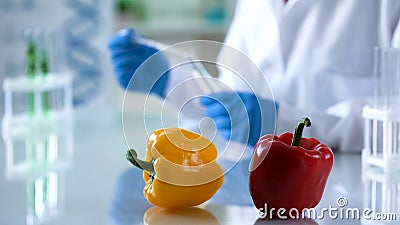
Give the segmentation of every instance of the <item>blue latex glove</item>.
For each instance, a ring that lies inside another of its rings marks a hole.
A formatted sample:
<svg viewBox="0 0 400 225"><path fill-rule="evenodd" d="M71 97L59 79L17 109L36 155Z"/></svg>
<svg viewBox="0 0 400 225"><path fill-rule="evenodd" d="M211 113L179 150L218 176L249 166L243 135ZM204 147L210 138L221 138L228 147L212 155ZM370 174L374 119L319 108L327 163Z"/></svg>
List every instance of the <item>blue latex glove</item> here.
<svg viewBox="0 0 400 225"><path fill-rule="evenodd" d="M238 92L221 92L212 94L208 97L203 97L199 100L201 104L206 107L206 115L213 119L219 132L223 138L254 146L255 144L262 135L269 133L273 134L275 130L275 120L278 109L278 105L274 102L270 100L260 98L252 93Z"/></svg>
<svg viewBox="0 0 400 225"><path fill-rule="evenodd" d="M141 43L139 41L142 37L132 29L126 29L120 31L109 40L108 46L111 56L111 61L114 69L116 81L124 88L129 90L142 92L145 93L155 93L161 97L165 97L165 90L168 79L168 72L169 65L165 56L155 48Z"/></svg>

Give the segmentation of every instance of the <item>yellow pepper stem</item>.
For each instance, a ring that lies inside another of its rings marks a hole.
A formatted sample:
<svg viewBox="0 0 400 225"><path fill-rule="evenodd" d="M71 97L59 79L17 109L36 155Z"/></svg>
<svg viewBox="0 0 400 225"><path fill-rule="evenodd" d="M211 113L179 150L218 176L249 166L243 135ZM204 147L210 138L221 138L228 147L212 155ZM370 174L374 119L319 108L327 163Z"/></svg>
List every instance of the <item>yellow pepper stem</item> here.
<svg viewBox="0 0 400 225"><path fill-rule="evenodd" d="M127 151L126 155L126 159L130 162L135 166L143 170L145 170L152 173L155 173L153 162L149 162L141 160L137 157L137 152L133 149L131 149Z"/></svg>

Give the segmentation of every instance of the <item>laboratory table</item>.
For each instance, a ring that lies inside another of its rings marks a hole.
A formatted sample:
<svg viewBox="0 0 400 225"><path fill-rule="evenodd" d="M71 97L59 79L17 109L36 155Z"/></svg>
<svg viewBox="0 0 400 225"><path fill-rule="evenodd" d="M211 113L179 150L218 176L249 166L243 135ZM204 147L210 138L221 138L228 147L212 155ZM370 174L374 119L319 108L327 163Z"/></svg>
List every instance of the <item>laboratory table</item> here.
<svg viewBox="0 0 400 225"><path fill-rule="evenodd" d="M122 127L120 111L111 109L101 109L89 106L76 109L72 118L61 121L61 127L43 131L50 133L44 138L37 134L25 137L4 137L0 145L0 225L42 224L67 225L100 225L113 224L120 225L153 224L269 224L362 224L376 221L359 218L345 218L326 215L322 218L295 220L260 220L258 212L253 206L212 204L206 203L198 207L182 209L168 210L150 206L143 197L141 191L134 191L136 186L144 185L142 180L131 179L135 169L126 161L125 156L129 143L135 143L135 148L144 150L147 133L142 131L158 128L159 124L148 123L145 128L139 114L134 128ZM340 209L353 208L361 210L365 207L370 192L362 178L360 154L351 154L335 153L335 162L322 199L316 210L332 207ZM47 148L51 149L39 155L34 156L26 150L34 145L37 151ZM131 114L131 122L135 123L135 114ZM400 224L399 221L392 221L393 224ZM139 152L139 156L143 157L143 151Z"/></svg>

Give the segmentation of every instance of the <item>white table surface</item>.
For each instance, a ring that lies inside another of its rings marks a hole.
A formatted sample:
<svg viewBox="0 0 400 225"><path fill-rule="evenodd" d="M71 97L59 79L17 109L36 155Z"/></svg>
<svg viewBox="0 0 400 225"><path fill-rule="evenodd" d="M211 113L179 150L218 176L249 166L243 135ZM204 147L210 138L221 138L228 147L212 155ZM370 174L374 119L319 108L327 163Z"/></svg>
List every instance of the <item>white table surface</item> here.
<svg viewBox="0 0 400 225"><path fill-rule="evenodd" d="M144 215L147 210L151 217L150 224L321 224L361 224L361 220L355 219L336 220L329 218L312 220L280 221L257 221L257 210L251 206L242 206L205 204L195 210L172 214L162 212L150 214L156 209L149 210L150 207L142 196L142 193L130 192L135 185L143 185L143 180L129 180L130 175L134 169L125 159L125 152L127 148L123 133L120 114L114 111L89 108L80 108L75 111L71 132L73 137L73 156L67 169L58 170L58 179L56 189L57 203L53 212L44 218L43 224L66 225L85 225L90 224L103 225L110 224L125 225L144 224ZM7 175L6 161L7 153L3 139L0 149L0 209L0 225L22 225L31 223L27 217L31 207L28 198L30 191L29 184L38 175ZM357 154L335 154L335 163L322 200L316 209L330 206L337 207L337 199L342 196L348 200L348 207L363 208L363 186L361 178L361 156ZM140 127L140 117L137 129L125 130L129 138L137 141L136 147L144 150L146 135ZM22 146L14 150L16 155L25 151ZM154 124L149 130L157 128L157 124ZM189 221L184 215L191 214Z"/></svg>

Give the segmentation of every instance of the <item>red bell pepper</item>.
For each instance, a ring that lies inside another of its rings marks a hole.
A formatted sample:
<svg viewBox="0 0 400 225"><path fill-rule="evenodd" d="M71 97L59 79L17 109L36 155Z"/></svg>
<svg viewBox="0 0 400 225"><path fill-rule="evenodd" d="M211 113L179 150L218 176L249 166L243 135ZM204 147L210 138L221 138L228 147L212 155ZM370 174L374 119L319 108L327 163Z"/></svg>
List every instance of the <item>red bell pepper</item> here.
<svg viewBox="0 0 400 225"><path fill-rule="evenodd" d="M250 191L253 201L258 210L263 210L264 215L274 219L279 213L287 217L298 216L305 208L310 209L315 207L321 200L327 180L333 165L334 158L332 150L326 145L320 143L316 138L302 138L302 134L304 126L311 126L311 121L307 118L302 118L296 128L294 134L290 133L285 133L279 136L271 135L266 135L260 138L256 144L252 159L249 183ZM281 209L280 213L277 209Z"/></svg>

